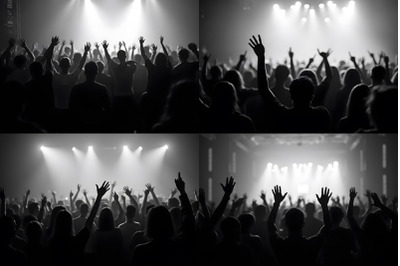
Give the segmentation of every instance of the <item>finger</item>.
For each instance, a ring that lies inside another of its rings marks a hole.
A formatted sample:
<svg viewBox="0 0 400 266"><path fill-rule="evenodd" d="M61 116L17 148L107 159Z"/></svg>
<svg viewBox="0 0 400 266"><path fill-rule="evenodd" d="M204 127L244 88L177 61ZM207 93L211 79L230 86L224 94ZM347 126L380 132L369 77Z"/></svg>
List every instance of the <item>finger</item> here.
<svg viewBox="0 0 400 266"><path fill-rule="evenodd" d="M259 44L259 43L254 35L252 35L252 37L255 43L258 44Z"/></svg>
<svg viewBox="0 0 400 266"><path fill-rule="evenodd" d="M287 191L283 196L284 199L288 193Z"/></svg>
<svg viewBox="0 0 400 266"><path fill-rule="evenodd" d="M244 55L245 57L247 53L247 50L245 50Z"/></svg>
<svg viewBox="0 0 400 266"><path fill-rule="evenodd" d="M254 49L255 48L254 44L253 46L250 42L248 43L250 47Z"/></svg>
<svg viewBox="0 0 400 266"><path fill-rule="evenodd" d="M250 43L254 46L256 46L256 42L252 39L249 39ZM254 36L253 35L253 37L254 37Z"/></svg>
<svg viewBox="0 0 400 266"><path fill-rule="evenodd" d="M260 45L261 43L262 45L262 40L260 35L258 35Z"/></svg>

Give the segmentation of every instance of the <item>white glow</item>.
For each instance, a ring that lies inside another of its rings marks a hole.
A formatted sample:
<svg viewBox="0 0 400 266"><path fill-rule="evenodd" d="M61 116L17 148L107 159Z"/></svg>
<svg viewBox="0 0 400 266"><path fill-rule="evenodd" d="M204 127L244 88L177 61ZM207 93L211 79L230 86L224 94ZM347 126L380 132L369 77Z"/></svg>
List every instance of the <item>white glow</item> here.
<svg viewBox="0 0 400 266"><path fill-rule="evenodd" d="M328 1L327 4L328 6L332 6L333 5L333 1Z"/></svg>
<svg viewBox="0 0 400 266"><path fill-rule="evenodd" d="M270 162L267 163L267 168L272 168L272 163Z"/></svg>
<svg viewBox="0 0 400 266"><path fill-rule="evenodd" d="M93 146L88 146L88 150L93 150Z"/></svg>
<svg viewBox="0 0 400 266"><path fill-rule="evenodd" d="M126 145L124 145L123 148L124 149L126 150L127 148L128 150L128 146Z"/></svg>
<svg viewBox="0 0 400 266"><path fill-rule="evenodd" d="M143 148L142 146L139 146L138 149L139 150L141 151Z"/></svg>
<svg viewBox="0 0 400 266"><path fill-rule="evenodd" d="M45 146L41 145L40 148L41 151L44 151L45 150Z"/></svg>
<svg viewBox="0 0 400 266"><path fill-rule="evenodd" d="M333 162L333 167L336 168L339 166L339 163L336 161Z"/></svg>
<svg viewBox="0 0 400 266"><path fill-rule="evenodd" d="M323 20L328 23L329 21L330 23L330 17L329 19L328 17Z"/></svg>
<svg viewBox="0 0 400 266"><path fill-rule="evenodd" d="M297 6L301 6L301 2L299 1L298 1L294 4Z"/></svg>
<svg viewBox="0 0 400 266"><path fill-rule="evenodd" d="M281 9L280 12L281 15L285 15L286 11L287 10Z"/></svg>
<svg viewBox="0 0 400 266"><path fill-rule="evenodd" d="M347 12L348 10L348 8L347 7L343 7L342 10L343 12Z"/></svg>
<svg viewBox="0 0 400 266"><path fill-rule="evenodd" d="M304 7L305 9L309 9L310 7L310 5L309 4L305 4Z"/></svg>
<svg viewBox="0 0 400 266"><path fill-rule="evenodd" d="M307 22L307 18L303 17L301 20L303 23Z"/></svg>
<svg viewBox="0 0 400 266"><path fill-rule="evenodd" d="M169 148L168 145L164 145L163 148L166 150Z"/></svg>
<svg viewBox="0 0 400 266"><path fill-rule="evenodd" d="M311 15L314 15L315 13L315 9L310 9L310 11L309 11Z"/></svg>
<svg viewBox="0 0 400 266"><path fill-rule="evenodd" d="M291 9L295 9L297 7L295 5L291 5L290 7Z"/></svg>
<svg viewBox="0 0 400 266"><path fill-rule="evenodd" d="M355 1L350 1L349 3L349 7L354 7L355 5Z"/></svg>
<svg viewBox="0 0 400 266"><path fill-rule="evenodd" d="M325 6L322 2L320 5L319 3L319 8L323 9Z"/></svg>
<svg viewBox="0 0 400 266"><path fill-rule="evenodd" d="M76 151L76 147L72 147L72 151Z"/></svg>
<svg viewBox="0 0 400 266"><path fill-rule="evenodd" d="M279 9L279 5L278 4L274 4L273 7L275 11L278 11Z"/></svg>

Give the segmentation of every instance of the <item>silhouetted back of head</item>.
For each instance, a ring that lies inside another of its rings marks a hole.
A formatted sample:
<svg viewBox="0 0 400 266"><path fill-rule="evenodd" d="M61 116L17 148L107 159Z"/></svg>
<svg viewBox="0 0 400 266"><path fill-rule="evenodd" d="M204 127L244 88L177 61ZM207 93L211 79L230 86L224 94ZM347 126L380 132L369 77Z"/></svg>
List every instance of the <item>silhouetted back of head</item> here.
<svg viewBox="0 0 400 266"><path fill-rule="evenodd" d="M388 229L385 224L382 218L376 213L371 213L369 214L368 214L364 221L364 223L362 227L364 231L367 235L368 237L375 238L384 236L388 231Z"/></svg>
<svg viewBox="0 0 400 266"><path fill-rule="evenodd" d="M42 76L43 72L43 67L42 63L36 61L31 63L29 69L30 69L30 73L33 79L35 79Z"/></svg>
<svg viewBox="0 0 400 266"><path fill-rule="evenodd" d="M255 216L249 213L245 213L247 214L241 214L238 218L239 222L240 220L241 227L241 231L244 233L249 233L251 229L255 222Z"/></svg>
<svg viewBox="0 0 400 266"><path fill-rule="evenodd" d="M224 77L224 80L231 83L235 88L237 90L241 89L244 87L244 83L243 78L240 72L234 69L227 71Z"/></svg>
<svg viewBox="0 0 400 266"><path fill-rule="evenodd" d="M40 208L39 209L39 204L36 202L30 202L28 205L28 210L29 214L33 214L31 215L37 216L39 212Z"/></svg>
<svg viewBox="0 0 400 266"><path fill-rule="evenodd" d="M222 78L222 71L220 67L216 65L215 65L210 68L210 74L212 79L214 80L218 80Z"/></svg>
<svg viewBox="0 0 400 266"><path fill-rule="evenodd" d="M222 81L217 83L213 91L211 108L218 111L220 113L232 113L239 110L237 102L238 102L236 91L234 87L231 83L224 81Z"/></svg>
<svg viewBox="0 0 400 266"><path fill-rule="evenodd" d="M42 234L43 230L42 225L37 221L32 221L27 225L25 233L29 242L38 243L41 239Z"/></svg>
<svg viewBox="0 0 400 266"><path fill-rule="evenodd" d="M285 223L288 229L289 233L292 232L297 232L301 231L304 225L304 213L300 210L296 208L292 208L288 210L285 215Z"/></svg>
<svg viewBox="0 0 400 266"><path fill-rule="evenodd" d="M94 80L97 74L97 69L98 71L97 64L95 62L91 61L87 63L86 62L85 69L85 73L87 80Z"/></svg>
<svg viewBox="0 0 400 266"><path fill-rule="evenodd" d="M176 198L172 197L168 199L168 204L167 202L168 208L179 207L180 203L180 201Z"/></svg>
<svg viewBox="0 0 400 266"><path fill-rule="evenodd" d="M344 216L344 214L341 208L336 206L332 206L329 210L333 224L338 226L341 222Z"/></svg>
<svg viewBox="0 0 400 266"><path fill-rule="evenodd" d="M366 115L366 108L367 108L366 104L368 97L370 93L370 89L367 85L363 84L358 84L360 85L357 85L351 90L347 106L347 115L350 116L358 116Z"/></svg>
<svg viewBox="0 0 400 266"><path fill-rule="evenodd" d="M128 205L126 208L126 216L128 219L131 218L133 219L135 217L136 209L133 205Z"/></svg>
<svg viewBox="0 0 400 266"><path fill-rule="evenodd" d="M69 238L73 236L73 223L71 214L68 211L62 210L57 215L55 226L54 235L55 238L62 239Z"/></svg>
<svg viewBox="0 0 400 266"><path fill-rule="evenodd" d="M316 75L313 70L307 69L305 69L300 72L299 77L305 77L309 78L312 82L315 88L318 85Z"/></svg>
<svg viewBox="0 0 400 266"><path fill-rule="evenodd" d="M122 50L119 50L117 54L118 60L119 58L120 63L125 62L126 56L126 52Z"/></svg>
<svg viewBox="0 0 400 266"><path fill-rule="evenodd" d="M378 131L388 133L397 133L398 117L398 91L397 87L383 87L373 91L371 99L369 101L369 112L372 119L378 130Z"/></svg>
<svg viewBox="0 0 400 266"><path fill-rule="evenodd" d="M139 64L140 64L142 60L142 56L140 54L136 54L134 57L136 63Z"/></svg>
<svg viewBox="0 0 400 266"><path fill-rule="evenodd" d="M283 65L278 65L275 70L275 77L277 81L284 82L288 79L290 72L287 66Z"/></svg>
<svg viewBox="0 0 400 266"><path fill-rule="evenodd" d="M312 82L309 78L305 77L300 77L300 78L293 80L291 84L290 85L290 92L292 100L295 106L299 105L300 106L309 106L310 103L313 97L314 91L314 86Z"/></svg>
<svg viewBox="0 0 400 266"><path fill-rule="evenodd" d="M384 67L380 65L377 65L373 67L371 71L371 79L376 82L382 82L384 80L386 71Z"/></svg>
<svg viewBox="0 0 400 266"><path fill-rule="evenodd" d="M220 228L223 234L225 240L234 241L238 241L240 237L241 227L240 221L237 218L233 217L227 217L221 221Z"/></svg>
<svg viewBox="0 0 400 266"><path fill-rule="evenodd" d="M15 222L12 217L8 216L2 216L4 217L0 217L0 243L3 244L9 244L14 237L16 233L16 227Z"/></svg>
<svg viewBox="0 0 400 266"><path fill-rule="evenodd" d="M98 68L98 73L103 73L104 69L104 65L103 62L100 61L96 63Z"/></svg>
<svg viewBox="0 0 400 266"><path fill-rule="evenodd" d="M163 53L158 53L155 58L155 65L158 67L167 67L167 58L165 54Z"/></svg>
<svg viewBox="0 0 400 266"><path fill-rule="evenodd" d="M147 216L146 223L146 236L152 239L157 240L165 240L170 239L173 235L174 231L173 230L173 226L170 214L166 208L162 206L154 206L149 212Z"/></svg>
<svg viewBox="0 0 400 266"><path fill-rule="evenodd" d="M179 60L182 62L187 62L187 61L189 57L189 51L185 48L181 49L180 49L178 53Z"/></svg>
<svg viewBox="0 0 400 266"><path fill-rule="evenodd" d="M99 224L98 228L101 230L112 230L114 227L114 219L113 214L110 208L103 208L100 213L99 220Z"/></svg>
<svg viewBox="0 0 400 266"><path fill-rule="evenodd" d="M267 212L266 206L262 205L258 205L254 208L254 212L255 218L259 221L263 221L265 219Z"/></svg>
<svg viewBox="0 0 400 266"><path fill-rule="evenodd" d="M24 55L18 55L16 56L15 56L13 61L15 66L18 68L22 68L26 65L27 59Z"/></svg>
<svg viewBox="0 0 400 266"><path fill-rule="evenodd" d="M79 207L79 208L81 215L85 215L84 216L89 212L89 207L86 203L82 203Z"/></svg>
<svg viewBox="0 0 400 266"><path fill-rule="evenodd" d="M66 73L71 66L71 63L69 58L65 57L61 58L61 59L59 63L59 66L63 72L64 70Z"/></svg>
<svg viewBox="0 0 400 266"><path fill-rule="evenodd" d="M307 203L305 206L305 211L307 215L308 216L313 217L314 214L316 210L315 204L313 203Z"/></svg>
<svg viewBox="0 0 400 266"><path fill-rule="evenodd" d="M357 70L353 68L349 68L345 73L343 84L344 86L351 89L356 85L361 83L361 77L358 71L359 70Z"/></svg>

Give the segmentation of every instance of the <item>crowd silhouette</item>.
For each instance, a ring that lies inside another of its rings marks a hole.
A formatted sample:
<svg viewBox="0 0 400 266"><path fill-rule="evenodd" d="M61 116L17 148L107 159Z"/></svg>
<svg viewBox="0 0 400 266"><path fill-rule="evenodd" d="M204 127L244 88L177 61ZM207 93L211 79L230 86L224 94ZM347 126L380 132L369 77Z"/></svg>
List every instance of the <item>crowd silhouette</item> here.
<svg viewBox="0 0 400 266"><path fill-rule="evenodd" d="M373 53L369 52L371 60L363 58L358 59L349 52L349 58L342 58L337 65L333 65L328 61L334 50L322 51L316 49L321 59L320 64L314 65L315 56L304 63L295 60L295 52L289 47L288 56L289 60L274 58L273 54L268 54L268 47L264 47L260 36L251 38L249 44L257 57L257 65L256 69L250 62L246 65L246 53L240 55L238 64L221 62L210 63L210 54L204 54L200 78L203 90L200 94L200 100L203 106L200 110L200 132L247 133L257 132L266 133L327 133L331 132L346 133L364 132L369 133L397 133L397 94L397 72L397 59L392 61L382 51L377 62ZM228 89L226 82L230 83L234 90ZM272 59L281 63L272 66ZM270 58L268 63L265 58Z"/></svg>
<svg viewBox="0 0 400 266"><path fill-rule="evenodd" d="M197 44L192 43L188 44L188 49L180 46L175 50L164 44L164 38L160 37L161 52L157 53L157 45L153 44L146 45L143 37L139 37L140 49L134 45L128 47L124 41L110 50L108 42L96 43L92 47L91 43L86 43L82 49L77 49L72 40L68 43L64 40L60 42L59 36L53 36L49 45L40 46L36 44L28 47L24 39L18 41L11 38L6 49L1 52L0 61L0 83L3 93L1 118L2 132L9 133L25 132L30 133L46 132L51 133L145 133L154 132L177 133L198 133L198 96L199 88L198 81L199 69Z"/></svg>
<svg viewBox="0 0 400 266"><path fill-rule="evenodd" d="M397 265L397 196L390 202L384 194L381 198L367 189L365 196L369 202L365 204L354 188L349 189L349 196L333 197L329 187L322 188L313 201L308 202L300 196L295 202L288 192L283 193L280 186L273 186L271 198L262 190L260 196L261 204L255 199L248 205L246 193L240 197L233 192L237 182L231 177L221 184L223 197L218 203L206 201L206 192L200 188L191 198L186 191L183 179L179 173L169 198L164 198L156 194L154 185L146 184L143 195L133 194L132 189L126 186L116 193L116 183L103 182L101 186L96 185L96 197L90 197L85 189L80 196L81 186L77 185L77 191L69 193L69 200L58 199L54 190L51 199L43 194L37 199L31 197L29 189L21 199L7 195L4 188L0 188L1 211L0 224L0 257L2 265ZM104 197L109 191L109 198Z"/></svg>

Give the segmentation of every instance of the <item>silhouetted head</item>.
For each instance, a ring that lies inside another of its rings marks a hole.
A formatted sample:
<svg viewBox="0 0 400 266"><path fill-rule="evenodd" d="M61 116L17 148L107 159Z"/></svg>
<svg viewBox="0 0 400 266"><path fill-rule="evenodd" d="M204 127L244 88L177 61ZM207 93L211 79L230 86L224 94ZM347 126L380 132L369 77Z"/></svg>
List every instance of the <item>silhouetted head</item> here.
<svg viewBox="0 0 400 266"><path fill-rule="evenodd" d="M360 74L357 69L351 68L345 72L343 83L344 87L351 89L356 85L361 83L361 78Z"/></svg>
<svg viewBox="0 0 400 266"><path fill-rule="evenodd" d="M287 66L283 65L278 65L275 70L275 78L277 82L284 82L288 79L290 72Z"/></svg>
<svg viewBox="0 0 400 266"><path fill-rule="evenodd" d="M341 208L336 206L332 206L329 210L330 216L331 214L332 223L337 226L340 224L344 216L344 214Z"/></svg>
<svg viewBox="0 0 400 266"><path fill-rule="evenodd" d="M28 242L34 243L38 243L40 242L43 230L42 225L37 221L33 221L29 223L26 228L25 233L27 237Z"/></svg>
<svg viewBox="0 0 400 266"><path fill-rule="evenodd" d="M78 199L77 201L76 199L75 205L77 209L79 209L81 204L85 203L80 199Z"/></svg>
<svg viewBox="0 0 400 266"><path fill-rule="evenodd" d="M182 216L181 209L179 207L175 207L170 209L169 210L172 221L175 233L178 232L179 226L182 220Z"/></svg>
<svg viewBox="0 0 400 266"><path fill-rule="evenodd" d="M88 213L89 211L89 207L86 203L82 203L79 207L79 209L81 216L85 217Z"/></svg>
<svg viewBox="0 0 400 266"><path fill-rule="evenodd" d="M126 208L126 216L128 219L132 219L134 218L136 213L136 209L135 206L132 205L128 205Z"/></svg>
<svg viewBox="0 0 400 266"><path fill-rule="evenodd" d="M197 105L196 105L198 97L199 86L197 82L185 80L184 81L180 81L172 85L170 92L168 96L167 101L165 108L165 115L170 118L185 117L189 116L192 120L194 115L197 111Z"/></svg>
<svg viewBox="0 0 400 266"><path fill-rule="evenodd" d="M178 55L180 62L187 62L189 57L189 50L185 48L183 48L179 50Z"/></svg>
<svg viewBox="0 0 400 266"><path fill-rule="evenodd" d="M219 66L215 65L210 68L210 75L212 80L218 80L222 79L222 70Z"/></svg>
<svg viewBox="0 0 400 266"><path fill-rule="evenodd" d="M173 197L169 198L168 199L168 204L167 202L168 208L179 207L180 203L180 202L177 198Z"/></svg>
<svg viewBox="0 0 400 266"><path fill-rule="evenodd" d="M314 203L307 203L305 206L305 211L307 215L307 217L313 217L316 211L316 207Z"/></svg>
<svg viewBox="0 0 400 266"><path fill-rule="evenodd" d="M36 61L31 63L29 68L30 72L30 74L32 77L32 79L36 79L42 76L43 72L43 66L41 62L38 62Z"/></svg>
<svg viewBox="0 0 400 266"><path fill-rule="evenodd" d="M70 54L71 52L71 48L70 47L66 47L65 46L64 51L66 54Z"/></svg>
<svg viewBox="0 0 400 266"><path fill-rule="evenodd" d="M237 241L240 239L241 227L240 221L237 218L233 217L227 217L221 221L220 228L223 235L224 240L228 240L230 242Z"/></svg>
<svg viewBox="0 0 400 266"><path fill-rule="evenodd" d="M31 215L27 215L25 216L24 216L22 220L22 224L23 230L26 230L26 226L31 222L33 221L37 221L37 218L35 216Z"/></svg>
<svg viewBox="0 0 400 266"><path fill-rule="evenodd" d="M318 84L315 72L309 69L305 69L300 72L299 77L305 77L309 78L312 82L315 88Z"/></svg>
<svg viewBox="0 0 400 266"><path fill-rule="evenodd" d="M125 62L126 58L126 52L122 50L119 50L117 54L117 57L120 62L121 63Z"/></svg>
<svg viewBox="0 0 400 266"><path fill-rule="evenodd" d="M374 82L379 83L383 82L383 79L384 81L386 71L384 67L380 65L377 65L373 67L371 71L371 78Z"/></svg>
<svg viewBox="0 0 400 266"><path fill-rule="evenodd" d="M142 56L140 54L136 54L134 57L135 61L137 64L141 64L142 60Z"/></svg>
<svg viewBox="0 0 400 266"><path fill-rule="evenodd" d="M96 63L98 68L98 73L103 73L104 69L104 63L100 61Z"/></svg>
<svg viewBox="0 0 400 266"><path fill-rule="evenodd" d="M15 66L20 69L24 68L26 66L27 58L23 55L18 55L16 56L15 56L13 61Z"/></svg>
<svg viewBox="0 0 400 266"><path fill-rule="evenodd" d="M366 117L367 115L367 101L370 93L370 89L367 85L363 84L359 84L354 87L351 91L349 95L349 97L347 105L347 116L362 117Z"/></svg>
<svg viewBox="0 0 400 266"><path fill-rule="evenodd" d="M60 59L59 64L60 69L61 67L62 72L68 72L68 71L71 66L71 62L69 58L68 57L64 57Z"/></svg>
<svg viewBox="0 0 400 266"><path fill-rule="evenodd" d="M163 53L158 53L155 58L155 65L158 67L167 67L167 58L165 54Z"/></svg>
<svg viewBox="0 0 400 266"><path fill-rule="evenodd" d="M152 239L157 240L165 240L170 239L173 235L174 231L171 217L169 211L165 207L161 206L156 206L151 208L147 216L146 223L146 236Z"/></svg>
<svg viewBox="0 0 400 266"><path fill-rule="evenodd" d="M54 232L54 237L59 239L61 238L62 239L69 238L73 236L73 223L72 216L69 211L63 210L62 209L57 215Z"/></svg>
<svg viewBox="0 0 400 266"><path fill-rule="evenodd" d="M300 77L300 78L293 80L291 84L290 85L290 92L291 96L294 106L309 106L313 98L314 92L314 86L312 82L309 78L305 77Z"/></svg>
<svg viewBox="0 0 400 266"><path fill-rule="evenodd" d="M234 69L227 71L224 77L224 80L231 83L235 88L237 91L243 88L244 87L244 83L243 78L240 72Z"/></svg>
<svg viewBox="0 0 400 266"><path fill-rule="evenodd" d="M80 53L75 53L73 57L73 64L75 65L79 64L79 63L82 58L82 54Z"/></svg>
<svg viewBox="0 0 400 266"><path fill-rule="evenodd" d="M267 210L266 206L262 205L257 205L254 209L254 214L257 221L264 221L265 218L267 214Z"/></svg>
<svg viewBox="0 0 400 266"><path fill-rule="evenodd" d="M36 202L30 202L28 205L28 210L29 214L34 215L32 216L37 216L39 212L40 208L39 209L39 204Z"/></svg>
<svg viewBox="0 0 400 266"><path fill-rule="evenodd" d="M252 71L245 71L243 75L243 77L244 83L246 87L252 87L251 84L251 83L253 79L254 78L253 73Z"/></svg>
<svg viewBox="0 0 400 266"><path fill-rule="evenodd" d="M224 81L220 81L222 82L218 82L214 88L212 96L212 100L211 109L216 110L220 113L231 114L239 111L238 102L236 91L234 87L231 83Z"/></svg>
<svg viewBox="0 0 400 266"><path fill-rule="evenodd" d="M255 222L255 216L249 213L245 213L247 214L242 214L238 217L238 221L239 219L241 225L241 229L242 233L248 233L252 230L251 229Z"/></svg>
<svg viewBox="0 0 400 266"><path fill-rule="evenodd" d="M9 216L2 216L4 217L0 217L0 244L1 246L9 244L14 237L15 237L16 231L16 227L15 222L13 218Z"/></svg>
<svg viewBox="0 0 400 266"><path fill-rule="evenodd" d="M296 208L292 208L288 210L285 215L285 224L289 232L289 233L294 232L301 232L302 229L304 225L304 213L300 210Z"/></svg>
<svg viewBox="0 0 400 266"><path fill-rule="evenodd" d="M383 87L378 89L374 89L368 102L369 106L368 111L372 119L374 124L379 132L386 133L397 133L398 113L398 91L397 87Z"/></svg>
<svg viewBox="0 0 400 266"><path fill-rule="evenodd" d="M112 230L114 227L114 219L113 214L110 208L103 208L100 213L99 220L99 227L98 225L99 230Z"/></svg>
<svg viewBox="0 0 400 266"><path fill-rule="evenodd" d="M90 81L95 80L95 78L97 74L97 69L98 71L97 64L95 62L91 61L87 63L86 63L85 67L85 71L86 79Z"/></svg>
<svg viewBox="0 0 400 266"><path fill-rule="evenodd" d="M376 238L381 237L388 233L388 229L385 224L383 219L381 218L379 214L375 213L371 213L369 214L368 214L363 223L362 227L367 236L371 238Z"/></svg>

